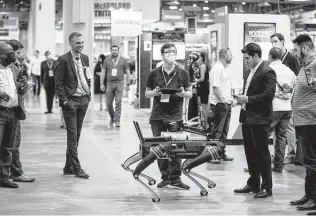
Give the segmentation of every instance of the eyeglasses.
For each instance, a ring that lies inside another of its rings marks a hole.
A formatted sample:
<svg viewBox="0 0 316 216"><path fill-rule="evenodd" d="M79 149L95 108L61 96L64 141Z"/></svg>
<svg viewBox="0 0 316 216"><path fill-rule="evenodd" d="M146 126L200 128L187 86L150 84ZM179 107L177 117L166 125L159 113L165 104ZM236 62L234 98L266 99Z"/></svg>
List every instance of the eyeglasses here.
<svg viewBox="0 0 316 216"><path fill-rule="evenodd" d="M168 50L164 51L165 54L169 54L172 53L177 54L177 51L175 50Z"/></svg>
<svg viewBox="0 0 316 216"><path fill-rule="evenodd" d="M14 56L14 52L7 52L9 53L3 52L5 53L1 53L9 56Z"/></svg>

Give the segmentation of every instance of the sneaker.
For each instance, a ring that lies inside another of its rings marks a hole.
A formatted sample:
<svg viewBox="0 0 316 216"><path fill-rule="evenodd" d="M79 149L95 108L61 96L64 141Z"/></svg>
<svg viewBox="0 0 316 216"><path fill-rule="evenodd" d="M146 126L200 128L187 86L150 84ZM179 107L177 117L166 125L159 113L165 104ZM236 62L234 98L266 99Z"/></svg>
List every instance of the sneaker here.
<svg viewBox="0 0 316 216"><path fill-rule="evenodd" d="M222 159L224 161L233 161L234 159L235 158L229 157L225 154Z"/></svg>
<svg viewBox="0 0 316 216"><path fill-rule="evenodd" d="M12 180L16 182L34 182L36 179L32 177L29 177L23 174L22 175L17 177L13 177Z"/></svg>
<svg viewBox="0 0 316 216"><path fill-rule="evenodd" d="M115 123L114 119L111 119L109 123L110 127L111 126Z"/></svg>
<svg viewBox="0 0 316 216"><path fill-rule="evenodd" d="M120 122L116 122L115 125L116 127L120 127Z"/></svg>
<svg viewBox="0 0 316 216"><path fill-rule="evenodd" d="M156 186L159 188L161 188L167 186L169 184L169 180L163 180Z"/></svg>
<svg viewBox="0 0 316 216"><path fill-rule="evenodd" d="M292 158L288 157L287 156L284 160L283 164L290 164L294 163L294 160Z"/></svg>
<svg viewBox="0 0 316 216"><path fill-rule="evenodd" d="M10 179L1 179L0 182L0 187L14 188L18 188L20 186L12 180Z"/></svg>
<svg viewBox="0 0 316 216"><path fill-rule="evenodd" d="M171 181L170 184L172 186L188 190L190 189L190 186L189 186L185 184L180 180L175 180L177 181Z"/></svg>

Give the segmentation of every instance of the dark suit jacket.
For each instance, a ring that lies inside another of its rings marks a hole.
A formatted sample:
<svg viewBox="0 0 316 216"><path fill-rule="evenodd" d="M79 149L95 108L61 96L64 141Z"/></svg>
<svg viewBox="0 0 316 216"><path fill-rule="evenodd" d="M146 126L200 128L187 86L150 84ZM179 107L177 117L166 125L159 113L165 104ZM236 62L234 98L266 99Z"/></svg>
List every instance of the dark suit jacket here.
<svg viewBox="0 0 316 216"><path fill-rule="evenodd" d="M41 62L41 82L44 86L45 90L47 87L49 76L49 70L50 70L47 63L47 60ZM58 61L54 60L53 59L52 68L52 69L55 77L56 72L56 68L57 62Z"/></svg>
<svg viewBox="0 0 316 216"><path fill-rule="evenodd" d="M18 94L18 98L19 104L18 108L20 109L18 113L18 119L21 120L25 120L26 118L25 112L24 99L24 95L28 90L28 86L27 86L23 89L18 86L18 84L17 80L21 78L22 78L23 74L22 74L20 69L14 65L12 64L11 63L10 67L13 73L14 79Z"/></svg>
<svg viewBox="0 0 316 216"><path fill-rule="evenodd" d="M270 68L267 62L262 62L261 64L255 73L248 88L246 95L248 96L248 101L246 104L246 112L242 109L240 113L240 117L239 121L245 123L252 124L271 124L273 119L273 112L272 101L275 95L276 85L276 75L274 70ZM245 76L243 88L243 94L244 94L246 82L250 72L249 70Z"/></svg>
<svg viewBox="0 0 316 216"><path fill-rule="evenodd" d="M55 83L56 89L59 99L60 105L61 105L66 101L76 92L78 86L78 82L76 69L74 63L71 52L68 52L58 58L56 68ZM87 79L86 71L85 67L89 67L89 59L87 55L81 54L80 53L83 67L84 67L84 71L85 77L90 88L91 84L91 79Z"/></svg>

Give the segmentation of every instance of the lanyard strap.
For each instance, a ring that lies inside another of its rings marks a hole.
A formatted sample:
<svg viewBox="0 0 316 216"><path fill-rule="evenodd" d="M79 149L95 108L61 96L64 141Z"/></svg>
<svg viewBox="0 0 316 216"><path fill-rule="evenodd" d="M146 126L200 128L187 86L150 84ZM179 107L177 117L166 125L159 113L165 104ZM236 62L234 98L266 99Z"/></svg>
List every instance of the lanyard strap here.
<svg viewBox="0 0 316 216"><path fill-rule="evenodd" d="M286 50L286 53L282 56L281 60L282 64L288 54L288 50Z"/></svg>
<svg viewBox="0 0 316 216"><path fill-rule="evenodd" d="M116 61L115 64L112 58L112 62L114 63L114 68L115 68L120 58L120 56L119 56Z"/></svg>
<svg viewBox="0 0 316 216"><path fill-rule="evenodd" d="M176 75L178 71L175 72L171 79L170 78L168 82L167 83L166 78L164 74L164 69L162 64L162 72L164 79L166 87L167 89L168 87L168 86L174 77Z"/></svg>
<svg viewBox="0 0 316 216"><path fill-rule="evenodd" d="M47 60L47 65L51 71L53 63L52 61L50 65Z"/></svg>

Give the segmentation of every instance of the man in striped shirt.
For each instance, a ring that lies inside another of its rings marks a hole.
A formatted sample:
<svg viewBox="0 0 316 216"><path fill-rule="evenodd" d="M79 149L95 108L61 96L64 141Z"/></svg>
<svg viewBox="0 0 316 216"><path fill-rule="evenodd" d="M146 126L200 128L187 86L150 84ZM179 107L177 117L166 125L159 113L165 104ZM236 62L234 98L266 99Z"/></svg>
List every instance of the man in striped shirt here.
<svg viewBox="0 0 316 216"><path fill-rule="evenodd" d="M299 142L298 147L302 148L303 160L303 164L306 170L305 185L305 194L301 199L289 202L293 205L296 205L298 210L316 210L316 54L314 45L310 37L306 34L302 34L293 40L294 48L294 53L302 63L302 67L298 74L294 89L292 103L292 107L294 123Z"/></svg>

